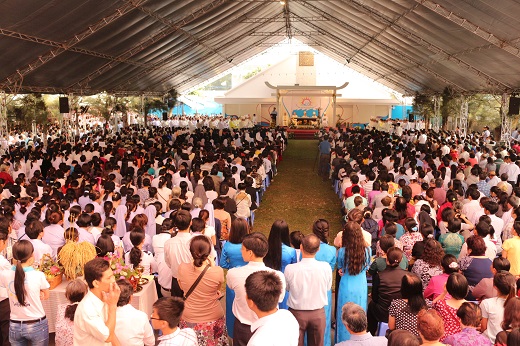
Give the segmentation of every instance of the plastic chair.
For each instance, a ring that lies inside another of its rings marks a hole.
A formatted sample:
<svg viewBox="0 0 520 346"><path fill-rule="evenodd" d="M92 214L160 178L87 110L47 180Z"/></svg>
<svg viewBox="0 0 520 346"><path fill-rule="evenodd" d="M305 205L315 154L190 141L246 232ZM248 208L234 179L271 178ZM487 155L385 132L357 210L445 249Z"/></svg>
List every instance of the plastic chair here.
<svg viewBox="0 0 520 346"><path fill-rule="evenodd" d="M379 322L376 334L378 336L384 336L386 335L386 331L389 329L388 324L388 323L383 322Z"/></svg>
<svg viewBox="0 0 520 346"><path fill-rule="evenodd" d="M251 227L254 225L255 213L254 209L253 211L252 209L250 212L250 217L248 218L247 219Z"/></svg>

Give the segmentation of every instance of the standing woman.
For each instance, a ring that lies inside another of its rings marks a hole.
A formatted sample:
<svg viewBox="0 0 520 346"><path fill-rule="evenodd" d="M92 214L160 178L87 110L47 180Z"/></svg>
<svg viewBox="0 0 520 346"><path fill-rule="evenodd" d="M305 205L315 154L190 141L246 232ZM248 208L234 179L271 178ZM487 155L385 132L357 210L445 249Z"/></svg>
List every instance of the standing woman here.
<svg viewBox="0 0 520 346"><path fill-rule="evenodd" d="M25 345L29 343L34 346L47 346L49 341L48 322L41 301L49 298L49 285L43 273L35 270L32 266L34 262L33 247L29 241L25 240L21 240L13 246L13 257L16 261L16 266L11 269L0 272L0 287L7 288L11 311L10 315L9 338L11 345Z"/></svg>
<svg viewBox="0 0 520 346"><path fill-rule="evenodd" d="M241 251L243 238L249 233L249 228L248 223L245 219L237 218L232 222L228 241L226 241L223 247L220 261L219 263L222 268L226 269L230 269L243 266L247 264L243 259ZM226 324L229 336L233 339L233 332L235 317L232 312L232 308L235 292L226 285Z"/></svg>
<svg viewBox="0 0 520 346"><path fill-rule="evenodd" d="M272 226L268 238L268 243L269 247L268 252L264 259L264 263L270 268L284 272L287 265L297 262L295 249L290 246L289 227L287 223L283 220L276 220ZM288 292L286 290L284 300L279 304L279 308L287 309Z"/></svg>
<svg viewBox="0 0 520 346"><path fill-rule="evenodd" d="M210 255L213 248L210 239L203 235L197 235L192 238L190 242L189 249L194 261L190 263L180 263L178 274L179 287L184 291L185 308L182 314L179 326L182 328L191 328L195 331L200 345L227 346L228 342L224 312L219 300L221 296L220 288L224 280L223 268L216 266Z"/></svg>
<svg viewBox="0 0 520 346"><path fill-rule="evenodd" d="M329 264L333 272L336 265L336 248L333 246L328 244L329 230L329 224L327 220L323 219L319 219L314 222L312 231L320 240L320 247L318 251L315 256L315 260L325 262ZM331 338L330 335L331 325L332 303L332 288L327 292L328 300L328 305L325 306L326 324L324 339L326 344L330 343Z"/></svg>
<svg viewBox="0 0 520 346"><path fill-rule="evenodd" d="M371 249L364 241L360 225L352 221L348 221L343 228L342 241L342 246L338 251L337 266L341 277L338 296L338 307L342 307L347 302L352 302L359 305L366 311L367 309L367 284L366 271L369 265L371 256ZM350 339L350 334L342 323L337 323L335 342L337 343ZM341 321L342 309L337 309L336 320Z"/></svg>
<svg viewBox="0 0 520 346"><path fill-rule="evenodd" d="M9 300L5 297L7 297L7 292L5 288L0 284L0 311L3 311L0 315L0 345L9 345L9 323L10 307ZM9 261L1 254L7 245L8 237L8 233L4 232L0 232L0 274L4 271L10 271L12 266Z"/></svg>

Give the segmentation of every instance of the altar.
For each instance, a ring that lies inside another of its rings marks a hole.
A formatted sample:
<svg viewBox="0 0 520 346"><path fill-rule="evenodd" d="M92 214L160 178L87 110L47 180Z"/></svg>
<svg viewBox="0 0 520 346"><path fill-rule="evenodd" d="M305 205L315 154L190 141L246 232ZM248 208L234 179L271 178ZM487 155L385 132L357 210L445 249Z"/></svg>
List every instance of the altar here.
<svg viewBox="0 0 520 346"><path fill-rule="evenodd" d="M319 108L308 108L306 109L293 109L291 117L291 123L292 127L304 129L315 128L319 127L320 120L319 115Z"/></svg>

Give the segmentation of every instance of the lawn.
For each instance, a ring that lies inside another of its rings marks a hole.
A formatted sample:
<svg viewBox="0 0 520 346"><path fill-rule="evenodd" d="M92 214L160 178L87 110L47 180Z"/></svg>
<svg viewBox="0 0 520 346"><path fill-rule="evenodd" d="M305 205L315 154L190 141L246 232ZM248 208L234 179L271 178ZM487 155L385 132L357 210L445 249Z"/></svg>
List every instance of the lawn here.
<svg viewBox="0 0 520 346"><path fill-rule="evenodd" d="M341 202L332 187L330 181L323 182L317 174L317 140L291 140L286 150L283 154L283 159L278 166L278 174L265 193L260 206L255 215L254 231L259 231L268 235L272 223L278 219L284 219L289 225L291 231L299 230L305 234L311 232L313 222L320 218L328 220L330 224L330 244L337 232L341 230Z"/></svg>

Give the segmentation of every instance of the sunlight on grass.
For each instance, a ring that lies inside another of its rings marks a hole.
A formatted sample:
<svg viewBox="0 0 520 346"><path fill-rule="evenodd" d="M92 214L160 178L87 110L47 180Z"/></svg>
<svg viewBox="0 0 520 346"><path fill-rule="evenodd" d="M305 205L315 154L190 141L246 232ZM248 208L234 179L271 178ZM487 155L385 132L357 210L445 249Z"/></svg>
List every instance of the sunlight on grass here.
<svg viewBox="0 0 520 346"><path fill-rule="evenodd" d="M328 243L332 243L334 237L341 228L341 202L332 187L330 181L323 182L317 174L317 165L315 165L318 140L291 140L278 167L278 174L264 195L260 208L256 211L254 229L268 235L273 222L278 219L284 219L289 225L291 231L299 230L305 234L310 233L313 222L320 218L329 220L331 235Z"/></svg>

